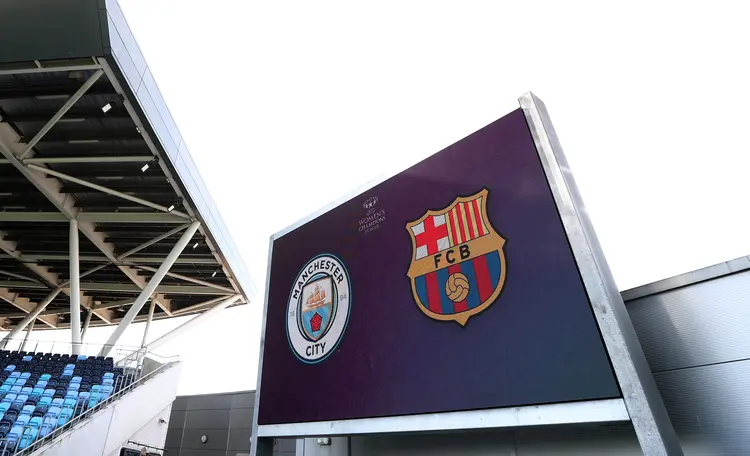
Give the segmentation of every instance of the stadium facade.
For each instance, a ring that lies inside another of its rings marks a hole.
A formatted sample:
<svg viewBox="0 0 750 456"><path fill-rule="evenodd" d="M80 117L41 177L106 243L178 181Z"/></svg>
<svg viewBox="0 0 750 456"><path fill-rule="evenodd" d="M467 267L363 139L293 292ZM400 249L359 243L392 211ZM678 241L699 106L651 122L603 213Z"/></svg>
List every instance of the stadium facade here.
<svg viewBox="0 0 750 456"><path fill-rule="evenodd" d="M8 0L0 5L0 168L0 326L8 332L0 344L0 455L19 454L162 454L171 404L175 396L181 365L179 359L158 357L158 347L228 307L248 304L257 292L116 1L74 0L64 2ZM148 337L153 320L193 315L189 321L159 338ZM140 347L123 347L119 339L132 322L147 322ZM32 343L34 331L65 330L69 341L45 345ZM114 331L105 344L94 345L85 339L88 328L113 325Z"/></svg>

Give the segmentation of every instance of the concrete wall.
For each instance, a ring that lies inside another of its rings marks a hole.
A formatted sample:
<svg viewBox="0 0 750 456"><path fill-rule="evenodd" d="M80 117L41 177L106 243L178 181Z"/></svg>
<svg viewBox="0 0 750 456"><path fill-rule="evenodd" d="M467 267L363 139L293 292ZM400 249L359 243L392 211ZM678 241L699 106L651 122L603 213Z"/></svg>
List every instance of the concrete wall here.
<svg viewBox="0 0 750 456"><path fill-rule="evenodd" d="M70 430L41 450L45 456L67 456L71 455L108 456L119 453L120 449L130 440L134 440L137 435L142 443L155 447L162 447L167 429L166 423L158 423L159 418L169 419L170 404L175 398L177 382L180 374L180 365L176 364L148 380L121 398L104 408L94 416Z"/></svg>
<svg viewBox="0 0 750 456"><path fill-rule="evenodd" d="M173 403L165 447L169 456L240 456L250 452L250 439L255 398L254 391L246 392L178 397ZM286 440L277 442L275 454L290 456L295 454L296 444L295 440ZM200 438L205 435L207 439L204 444Z"/></svg>

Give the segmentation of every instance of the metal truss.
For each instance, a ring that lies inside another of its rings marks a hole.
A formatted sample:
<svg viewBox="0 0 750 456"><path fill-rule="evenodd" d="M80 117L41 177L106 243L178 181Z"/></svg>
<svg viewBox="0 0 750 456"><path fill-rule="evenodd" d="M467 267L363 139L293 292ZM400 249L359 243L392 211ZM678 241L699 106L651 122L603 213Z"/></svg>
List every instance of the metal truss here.
<svg viewBox="0 0 750 456"><path fill-rule="evenodd" d="M238 287L233 278L226 274L233 288L224 287L185 275L168 272L172 264L223 264L222 259L190 208L184 213L141 198L48 168L52 164L132 162L157 162L180 198L184 196L167 166L158 159L159 151L144 127L105 59L94 59L94 63L76 66L46 67L37 62L37 67L12 70L0 70L0 75L38 73L60 71L96 70L87 80L26 144L9 126L0 125L0 165L13 165L60 212L0 212L0 222L70 223L70 255L48 254L25 254L17 250L13 242L4 240L4 233L0 232L0 258L13 258L42 280L2 270L0 274L17 280L2 281L0 298L26 313L26 318L14 330L16 335L37 318L51 328L60 327L57 315L66 312L44 310L60 291L71 296L71 328L74 347L79 344L91 322L92 313L108 325L116 321L110 308L131 305L107 344L111 347L132 321L141 319L137 314L149 298L168 316L173 316L171 303L163 294L219 295L221 297L179 310L181 314L204 310L213 305L217 311L239 300ZM123 100L128 113L153 155L121 157L35 157L35 147L104 74ZM97 222L176 224L180 226L118 256L113 245L105 240L107 235L97 229ZM73 183L153 209L160 212L87 212L75 206L75 201L63 191L61 182L56 179ZM80 279L109 265L114 263L133 284L80 283ZM216 260L212 262L204 258L178 258L195 231L200 229ZM183 230L187 230L167 258L137 257L132 255ZM95 305L90 297L83 295L87 291L140 292L137 299ZM65 282L38 262L47 260L68 260L71 266L71 279ZM36 305L11 293L8 289L51 289L50 296ZM78 254L77 233L82 233L103 255ZM164 275L179 279L196 285L159 285ZM80 261L101 262L100 266L81 273L77 269ZM88 311L82 330L80 324L79 302ZM138 274L139 270L154 272L154 276L148 281ZM153 320L153 304L147 320ZM10 318L16 314L6 314L0 318ZM160 264L158 269L145 264Z"/></svg>

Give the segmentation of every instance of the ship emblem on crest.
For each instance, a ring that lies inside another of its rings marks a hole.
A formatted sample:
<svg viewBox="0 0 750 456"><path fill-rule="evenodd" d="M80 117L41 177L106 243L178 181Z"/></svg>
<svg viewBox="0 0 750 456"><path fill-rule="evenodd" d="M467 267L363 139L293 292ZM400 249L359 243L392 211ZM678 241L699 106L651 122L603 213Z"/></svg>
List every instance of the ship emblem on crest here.
<svg viewBox="0 0 750 456"><path fill-rule="evenodd" d="M430 318L446 321L452 320L464 326L469 318L482 312L491 306L503 290L506 274L506 263L503 247L506 241L494 229L487 214L487 199L489 191L484 189L473 195L456 198L452 204L441 210L429 210L418 219L405 225L413 244L412 261L407 274L411 281L413 296L420 310Z"/></svg>
<svg viewBox="0 0 750 456"><path fill-rule="evenodd" d="M309 260L299 272L292 285L287 306L286 330L290 347L299 360L309 364L321 362L333 353L341 341L348 323L352 299L350 276L343 262L332 254L321 254Z"/></svg>

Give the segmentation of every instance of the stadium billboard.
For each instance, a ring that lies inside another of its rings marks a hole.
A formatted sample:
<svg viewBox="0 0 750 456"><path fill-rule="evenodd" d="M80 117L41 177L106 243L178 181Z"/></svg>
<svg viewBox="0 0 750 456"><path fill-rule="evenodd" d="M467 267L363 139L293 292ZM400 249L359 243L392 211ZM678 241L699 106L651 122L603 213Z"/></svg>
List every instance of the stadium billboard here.
<svg viewBox="0 0 750 456"><path fill-rule="evenodd" d="M460 429L558 423L631 420L636 403L622 398L638 385L638 400L646 401L644 390L655 387L649 373L637 372L632 356L643 355L623 331L621 315L616 315L618 294L599 252L592 251L584 225L573 223L574 194L551 147L550 138L533 94L520 98L522 107L406 170L271 237L254 438ZM652 415L645 420L658 428Z"/></svg>

